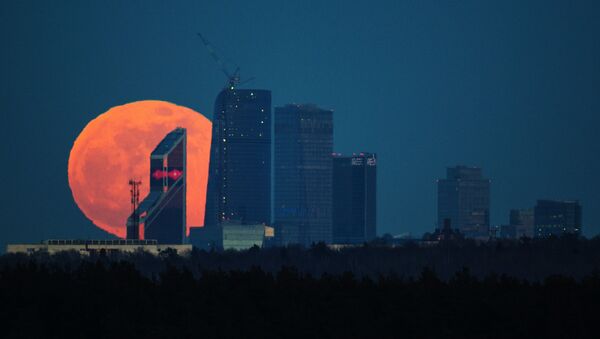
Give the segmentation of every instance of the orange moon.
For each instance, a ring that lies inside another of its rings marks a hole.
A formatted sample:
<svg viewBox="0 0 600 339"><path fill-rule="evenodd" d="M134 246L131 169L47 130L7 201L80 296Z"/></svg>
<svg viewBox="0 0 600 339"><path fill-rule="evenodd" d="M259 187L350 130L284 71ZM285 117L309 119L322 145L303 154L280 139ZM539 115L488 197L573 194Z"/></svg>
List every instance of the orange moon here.
<svg viewBox="0 0 600 339"><path fill-rule="evenodd" d="M75 202L84 214L98 227L123 239L126 234L126 221L131 212L130 194L128 180L134 178L141 180L140 201L149 193L150 154L165 135L177 127L187 128L187 206L186 219L188 235L190 226L203 226L212 126L211 122L201 114L185 107L162 101L139 101L119 106L113 107L87 124L75 141L70 153L68 164L68 180Z"/></svg>

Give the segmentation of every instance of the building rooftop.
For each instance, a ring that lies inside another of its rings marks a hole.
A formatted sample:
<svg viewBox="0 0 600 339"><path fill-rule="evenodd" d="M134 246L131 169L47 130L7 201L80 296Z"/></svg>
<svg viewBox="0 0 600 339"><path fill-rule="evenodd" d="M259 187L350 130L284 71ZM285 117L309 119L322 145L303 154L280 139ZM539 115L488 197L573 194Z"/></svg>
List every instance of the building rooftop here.
<svg viewBox="0 0 600 339"><path fill-rule="evenodd" d="M156 147L151 154L152 157L159 156L159 157L169 153L180 141L186 134L186 129L184 128L178 127L172 131L165 136L162 140Z"/></svg>

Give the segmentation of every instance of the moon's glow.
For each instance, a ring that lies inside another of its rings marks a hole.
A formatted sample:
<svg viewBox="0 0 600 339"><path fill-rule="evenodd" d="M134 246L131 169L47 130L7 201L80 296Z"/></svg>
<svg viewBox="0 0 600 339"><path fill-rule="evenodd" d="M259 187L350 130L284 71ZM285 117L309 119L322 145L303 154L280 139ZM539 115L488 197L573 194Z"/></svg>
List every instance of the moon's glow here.
<svg viewBox="0 0 600 339"><path fill-rule="evenodd" d="M131 178L141 179L140 201L149 193L150 163L150 154L165 135L177 127L187 128L187 232L191 226L203 225L211 136L211 122L200 114L188 108L162 101L139 101L124 105L113 107L90 122L76 139L70 153L68 165L68 180L75 202L82 211L95 225L108 232L120 237L126 237L126 220L131 212L130 195L128 181ZM178 176L182 173L157 173L153 175Z"/></svg>

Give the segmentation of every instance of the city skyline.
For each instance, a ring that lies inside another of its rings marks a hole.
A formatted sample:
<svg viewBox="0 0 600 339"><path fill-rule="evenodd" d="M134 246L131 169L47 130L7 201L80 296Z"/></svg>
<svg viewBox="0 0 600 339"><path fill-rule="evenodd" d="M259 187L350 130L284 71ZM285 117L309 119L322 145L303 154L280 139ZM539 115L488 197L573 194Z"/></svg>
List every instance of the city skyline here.
<svg viewBox="0 0 600 339"><path fill-rule="evenodd" d="M65 164L74 138L90 120L110 107L150 97L191 107L211 118L213 101L225 80L194 34L201 30L221 53L241 66L242 75L257 78L244 86L272 89L272 107L294 102L312 102L334 111L335 150L347 154L359 149L376 151L384 166L380 171L378 228L380 233L421 233L432 230L436 222L435 179L442 176L445 167L460 164L482 167L492 182L490 224L507 224L509 209L532 207L538 199L579 200L585 211L583 234L590 236L600 233L600 215L594 207L600 202L597 174L600 167L595 129L599 122L597 43L597 22L592 17L598 5L588 4L570 7L562 4L533 1L519 7L510 2L475 3L424 2L414 6L383 1L378 9L358 4L348 5L338 17L338 6L299 4L281 10L272 2L253 6L239 2L223 4L151 4L143 9L134 4L117 4L112 10L99 4L74 5L68 15L46 4L11 4L3 14L2 26L16 36L7 42L10 53L3 54L3 105L8 118L2 129L8 141L2 148L11 165L3 171L11 198L2 206L8 227L2 228L2 241L73 237L92 238L101 234L79 211L66 184ZM240 12L240 24L224 27L216 21L226 11ZM266 14L275 21L254 24L249 31L239 27ZM101 19L88 20L88 10L113 20L114 26L106 27ZM40 220L21 217L33 206L45 217ZM146 28L150 22L161 34L149 34ZM334 27L321 19L337 17ZM24 135L33 135L26 143L16 142ZM198 13L207 21L198 23ZM396 206L408 206L399 212Z"/></svg>
<svg viewBox="0 0 600 339"><path fill-rule="evenodd" d="M593 310L600 301L600 59L600 0L326 0L178 0L4 1L1 12L0 111L2 199L0 205L0 311L4 319L1 338L108 337L201 338L600 338Z"/></svg>

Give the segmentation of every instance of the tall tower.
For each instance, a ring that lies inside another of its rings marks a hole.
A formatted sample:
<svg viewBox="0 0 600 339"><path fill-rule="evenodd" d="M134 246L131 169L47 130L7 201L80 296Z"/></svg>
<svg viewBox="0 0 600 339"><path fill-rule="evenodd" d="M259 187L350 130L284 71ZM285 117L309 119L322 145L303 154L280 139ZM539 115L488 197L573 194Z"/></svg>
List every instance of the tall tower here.
<svg viewBox="0 0 600 339"><path fill-rule="evenodd" d="M271 217L271 92L267 90L247 89L237 89L233 81L220 92L215 102L206 206L205 225L216 225L228 220L234 220L246 224L270 223Z"/></svg>
<svg viewBox="0 0 600 339"><path fill-rule="evenodd" d="M439 179L437 184L438 192L438 227L441 228L444 223L444 219L450 219L454 229L458 229L465 237L488 237L489 233L490 215L489 217L490 205L490 180L483 177L481 168L463 166L447 167L447 177L444 179Z"/></svg>
<svg viewBox="0 0 600 339"><path fill-rule="evenodd" d="M333 140L333 111L321 109L314 105L300 105L292 104L275 108L274 131L274 161L275 173L274 202L275 236L281 244L299 243L308 246L315 242L330 243L332 238L332 217L331 213L332 201L332 162Z"/></svg>
<svg viewBox="0 0 600 339"><path fill-rule="evenodd" d="M131 202L132 212L131 216L128 220L126 232L126 239L140 239L139 227L140 219L137 211L139 204L139 188L141 184L141 181L132 179L129 180L131 198Z"/></svg>
<svg viewBox="0 0 600 339"><path fill-rule="evenodd" d="M138 217L143 225L144 239L157 239L158 243L173 244L179 244L184 243L186 232L186 130L182 128L177 128L165 136L150 155L150 192L128 219L128 225L134 222L133 218Z"/></svg>
<svg viewBox="0 0 600 339"><path fill-rule="evenodd" d="M360 244L376 237L376 168L377 164L376 153L359 153L351 156L343 156L339 154L333 154L333 177L332 186L333 194L332 207L333 229L333 242L337 244Z"/></svg>

